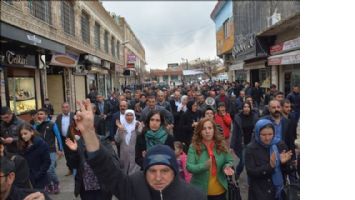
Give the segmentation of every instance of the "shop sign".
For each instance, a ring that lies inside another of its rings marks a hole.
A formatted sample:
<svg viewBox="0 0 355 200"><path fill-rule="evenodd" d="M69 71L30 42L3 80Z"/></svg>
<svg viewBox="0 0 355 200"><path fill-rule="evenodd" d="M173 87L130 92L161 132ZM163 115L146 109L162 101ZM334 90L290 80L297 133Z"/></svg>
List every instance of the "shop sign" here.
<svg viewBox="0 0 355 200"><path fill-rule="evenodd" d="M59 53L54 53L51 60L50 65L64 66L67 67L74 67L76 66L78 62L79 56L76 55L71 53L67 53L63 54Z"/></svg>
<svg viewBox="0 0 355 200"><path fill-rule="evenodd" d="M270 48L270 54L273 55L297 49L301 48L300 47L300 39L298 36L298 38L291 40L275 45L271 47Z"/></svg>
<svg viewBox="0 0 355 200"><path fill-rule="evenodd" d="M32 42L33 42L33 45L41 44L42 42L42 40L37 37L35 36L37 35L28 35L27 33L27 39Z"/></svg>
<svg viewBox="0 0 355 200"><path fill-rule="evenodd" d="M13 64L26 65L28 64L27 59L25 56L21 55L17 55L11 51L7 50L9 51L6 51L6 59L7 63L11 65Z"/></svg>
<svg viewBox="0 0 355 200"><path fill-rule="evenodd" d="M85 55L84 59L85 57L85 59L93 64L101 65L101 59L95 56L91 55Z"/></svg>
<svg viewBox="0 0 355 200"><path fill-rule="evenodd" d="M133 54L129 54L131 55L127 55L127 63L131 63L129 64L135 63L136 59L136 56Z"/></svg>
<svg viewBox="0 0 355 200"><path fill-rule="evenodd" d="M247 49L249 49L254 46L255 46L255 35L253 32L252 34L242 35L237 35L236 38L237 43L234 48L233 51L234 54L239 54Z"/></svg>
<svg viewBox="0 0 355 200"><path fill-rule="evenodd" d="M107 60L102 60L102 67L107 68L105 69L110 69L110 62L106 61Z"/></svg>
<svg viewBox="0 0 355 200"><path fill-rule="evenodd" d="M268 65L283 65L296 64L300 63L300 51L298 50L299 51L295 51L287 53L281 55L277 55L269 57L268 60Z"/></svg>

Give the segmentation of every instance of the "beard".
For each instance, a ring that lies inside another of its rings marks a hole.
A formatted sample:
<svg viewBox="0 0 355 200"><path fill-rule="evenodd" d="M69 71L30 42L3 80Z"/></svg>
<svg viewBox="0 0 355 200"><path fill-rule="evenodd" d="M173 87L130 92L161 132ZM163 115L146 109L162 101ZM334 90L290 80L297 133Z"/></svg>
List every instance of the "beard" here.
<svg viewBox="0 0 355 200"><path fill-rule="evenodd" d="M276 111L272 113L271 112L272 117L277 118L281 116L281 112L277 111Z"/></svg>

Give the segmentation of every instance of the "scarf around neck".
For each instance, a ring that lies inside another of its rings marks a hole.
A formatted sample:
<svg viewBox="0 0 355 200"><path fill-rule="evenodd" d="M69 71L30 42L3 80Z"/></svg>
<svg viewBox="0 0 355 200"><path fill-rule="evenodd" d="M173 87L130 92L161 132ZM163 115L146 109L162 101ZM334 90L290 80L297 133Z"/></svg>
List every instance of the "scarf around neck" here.
<svg viewBox="0 0 355 200"><path fill-rule="evenodd" d="M211 141L208 145L205 141L204 143L207 149L209 157L212 161L212 164L210 168L211 174L212 176L216 176L217 174L217 166L215 156L213 151L215 143L213 142L215 141Z"/></svg>
<svg viewBox="0 0 355 200"><path fill-rule="evenodd" d="M154 146L158 144L165 144L165 143L167 139L168 135L164 128L162 126L156 131L148 130L145 135L147 150Z"/></svg>

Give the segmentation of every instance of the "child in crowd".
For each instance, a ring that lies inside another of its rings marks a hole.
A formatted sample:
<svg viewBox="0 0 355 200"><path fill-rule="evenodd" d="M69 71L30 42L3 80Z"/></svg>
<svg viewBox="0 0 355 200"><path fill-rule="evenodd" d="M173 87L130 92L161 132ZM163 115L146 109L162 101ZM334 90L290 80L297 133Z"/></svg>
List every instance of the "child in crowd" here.
<svg viewBox="0 0 355 200"><path fill-rule="evenodd" d="M187 159L187 155L184 153L183 148L183 144L179 141L175 141L174 144L175 153L179 166L179 173L180 177L188 183L189 183L191 178L191 174L187 171L186 167Z"/></svg>

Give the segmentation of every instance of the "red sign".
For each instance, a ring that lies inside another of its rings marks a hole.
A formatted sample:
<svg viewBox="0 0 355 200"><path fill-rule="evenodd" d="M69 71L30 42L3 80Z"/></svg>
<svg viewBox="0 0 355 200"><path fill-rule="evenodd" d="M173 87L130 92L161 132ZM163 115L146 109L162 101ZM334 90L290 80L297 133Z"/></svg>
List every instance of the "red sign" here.
<svg viewBox="0 0 355 200"><path fill-rule="evenodd" d="M271 47L270 48L270 54L272 55L277 54L288 51L295 50L300 48L300 39L298 36L298 38L277 44Z"/></svg>

